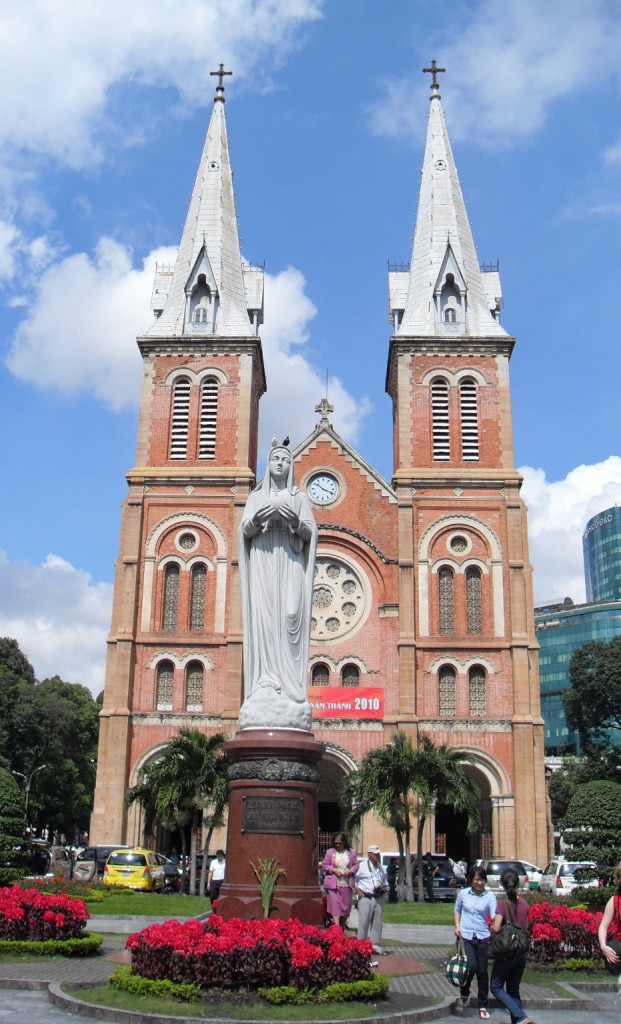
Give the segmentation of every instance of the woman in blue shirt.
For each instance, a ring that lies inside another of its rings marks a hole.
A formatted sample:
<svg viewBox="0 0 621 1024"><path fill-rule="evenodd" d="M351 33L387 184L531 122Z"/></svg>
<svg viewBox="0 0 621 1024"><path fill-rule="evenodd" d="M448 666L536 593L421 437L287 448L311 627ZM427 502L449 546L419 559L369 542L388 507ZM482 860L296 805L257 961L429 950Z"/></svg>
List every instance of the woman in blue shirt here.
<svg viewBox="0 0 621 1024"><path fill-rule="evenodd" d="M489 922L494 920L497 901L495 895L485 887L488 878L484 869L473 867L469 873L470 887L460 891L456 900L454 913L455 933L458 938L462 938L468 962L468 971L460 992L463 1005L467 1007L473 976L477 976L479 1017L484 1020L490 1020L490 1015L487 1008L489 987L488 974L488 947L490 935Z"/></svg>

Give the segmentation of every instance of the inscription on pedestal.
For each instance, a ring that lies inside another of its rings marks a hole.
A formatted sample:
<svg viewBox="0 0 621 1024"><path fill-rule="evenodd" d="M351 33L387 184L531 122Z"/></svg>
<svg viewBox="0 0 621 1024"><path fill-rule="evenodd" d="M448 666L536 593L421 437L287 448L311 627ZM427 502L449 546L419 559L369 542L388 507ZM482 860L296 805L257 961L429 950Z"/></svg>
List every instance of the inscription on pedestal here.
<svg viewBox="0 0 621 1024"><path fill-rule="evenodd" d="M286 834L303 834L303 800L299 798L273 797L259 797L245 796L243 800L242 825L242 832Z"/></svg>

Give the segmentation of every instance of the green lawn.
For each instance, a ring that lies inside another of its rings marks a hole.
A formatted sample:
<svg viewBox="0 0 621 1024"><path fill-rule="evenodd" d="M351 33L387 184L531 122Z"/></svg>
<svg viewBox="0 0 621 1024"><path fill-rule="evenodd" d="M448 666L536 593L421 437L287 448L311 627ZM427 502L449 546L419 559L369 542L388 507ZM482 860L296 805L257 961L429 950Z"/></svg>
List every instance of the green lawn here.
<svg viewBox="0 0 621 1024"><path fill-rule="evenodd" d="M452 925L454 921L454 903L420 903L416 902L410 903L400 902L396 904L386 904L384 908L383 919L385 923L390 924L448 925Z"/></svg>
<svg viewBox="0 0 621 1024"><path fill-rule="evenodd" d="M127 892L115 892L106 895L104 901L87 903L89 912L92 917L113 916L133 916L137 915L154 916L164 916L168 918L191 917L206 913L211 909L210 899L177 894L165 895L157 893ZM102 921L102 930L106 929Z"/></svg>

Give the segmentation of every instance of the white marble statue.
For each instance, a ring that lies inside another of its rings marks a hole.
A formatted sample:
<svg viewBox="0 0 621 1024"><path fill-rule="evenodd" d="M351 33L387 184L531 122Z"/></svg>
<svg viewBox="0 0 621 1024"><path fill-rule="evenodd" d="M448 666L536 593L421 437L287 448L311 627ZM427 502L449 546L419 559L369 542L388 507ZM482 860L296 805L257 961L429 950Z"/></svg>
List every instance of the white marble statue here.
<svg viewBox="0 0 621 1024"><path fill-rule="evenodd" d="M248 497L240 526L238 539L243 621L244 699L239 718L240 728L295 728L309 731L311 726L311 710L307 700L308 658L317 530L308 497L295 485L291 453L273 438L264 480Z"/></svg>

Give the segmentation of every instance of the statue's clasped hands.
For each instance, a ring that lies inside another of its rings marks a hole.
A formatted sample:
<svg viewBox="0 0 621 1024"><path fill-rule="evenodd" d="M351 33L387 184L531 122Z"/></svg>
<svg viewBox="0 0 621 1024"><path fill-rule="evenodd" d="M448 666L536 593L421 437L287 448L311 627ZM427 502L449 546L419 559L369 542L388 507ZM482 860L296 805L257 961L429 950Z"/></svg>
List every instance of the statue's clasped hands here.
<svg viewBox="0 0 621 1024"><path fill-rule="evenodd" d="M265 523L276 517L282 518L295 532L300 527L300 518L290 504L286 503L280 505L272 502L268 502L257 510L253 517L252 522L258 529Z"/></svg>

